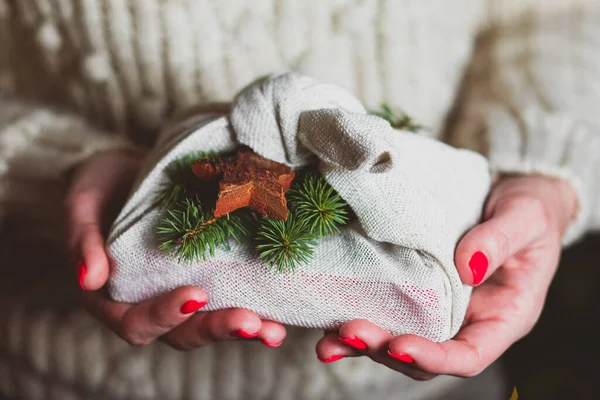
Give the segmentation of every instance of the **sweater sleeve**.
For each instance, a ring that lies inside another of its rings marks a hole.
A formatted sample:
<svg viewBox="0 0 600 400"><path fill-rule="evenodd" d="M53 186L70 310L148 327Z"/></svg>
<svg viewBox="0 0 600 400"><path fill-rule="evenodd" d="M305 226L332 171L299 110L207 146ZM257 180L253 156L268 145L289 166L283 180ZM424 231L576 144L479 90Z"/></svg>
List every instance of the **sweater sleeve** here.
<svg viewBox="0 0 600 400"><path fill-rule="evenodd" d="M565 246L579 239L587 230L600 228L600 40L600 8L594 2L578 1L571 5L566 1L560 9L532 9L519 11L497 8L492 21L480 35L475 46L473 58L449 133L449 139L455 145L474 148L488 155L494 173L534 173L565 179L571 184L578 198L578 210L563 239Z"/></svg>
<svg viewBox="0 0 600 400"><path fill-rule="evenodd" d="M111 150L132 150L136 147L122 136L102 131L88 124L85 120L78 116L23 102L12 98L0 97L0 221L3 217L25 218L33 224L41 223L42 219L59 218L56 207L60 206L65 172L78 163L96 153Z"/></svg>

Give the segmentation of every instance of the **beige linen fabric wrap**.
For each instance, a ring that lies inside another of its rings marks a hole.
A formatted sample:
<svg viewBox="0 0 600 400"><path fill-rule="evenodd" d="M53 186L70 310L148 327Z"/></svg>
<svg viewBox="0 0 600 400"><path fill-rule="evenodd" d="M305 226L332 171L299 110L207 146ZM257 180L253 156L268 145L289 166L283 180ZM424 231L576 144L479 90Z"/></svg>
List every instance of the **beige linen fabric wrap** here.
<svg viewBox="0 0 600 400"><path fill-rule="evenodd" d="M206 311L235 307L249 308L264 318L302 327L330 329L356 318L364 318L395 334L413 333L438 342L452 337L461 325L470 296L470 288L462 285L453 261L455 247L460 237L479 220L491 181L487 161L477 153L453 148L433 139L394 129L383 119L368 114L356 98L340 87L295 74L269 76L250 85L237 96L228 115L217 112L200 113L167 129L150 157L133 192L113 226L107 243L113 269L109 286L111 296L117 301L138 302L183 285L197 285L209 293ZM166 178L163 170L172 161L192 151L224 151L233 149L240 144L246 145L263 156L295 168L315 162L326 179L350 205L358 219L343 227L340 233L320 239L311 263L288 273L268 272L251 245L232 242L230 252L218 248L214 258L189 264L182 263L159 252L156 231L165 211L153 206L156 190Z"/></svg>

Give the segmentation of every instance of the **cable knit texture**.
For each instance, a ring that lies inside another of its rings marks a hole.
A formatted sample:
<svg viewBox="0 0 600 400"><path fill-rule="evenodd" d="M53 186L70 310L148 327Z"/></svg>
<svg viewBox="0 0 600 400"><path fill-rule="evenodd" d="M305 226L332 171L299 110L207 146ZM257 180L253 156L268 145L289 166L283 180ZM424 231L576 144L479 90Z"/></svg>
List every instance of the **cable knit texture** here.
<svg viewBox="0 0 600 400"><path fill-rule="evenodd" d="M600 66L600 44L596 39L600 24L600 3L596 2L548 2L557 8L533 9L517 15L499 7L494 10L497 18L480 34L473 61L454 115L454 121L447 133L451 142L459 146L471 147L488 154L493 170L499 173L536 173L564 179L570 182L577 195L579 203L577 216L570 225L563 239L566 246L582 236L586 230L600 228L600 115L596 110L600 102L599 80Z"/></svg>
<svg viewBox="0 0 600 400"><path fill-rule="evenodd" d="M229 101L235 92L258 76L291 69L346 87L371 108L382 102L401 108L447 141L487 153L497 170L532 171L568 178L579 195L580 210L564 241L575 241L586 229L600 226L598 149L600 52L598 46L600 20L597 0L487 0L305 0L225 1L195 0L0 0L0 214L19 221L9 231L31 241L33 234L56 238L61 171L99 149L121 148L124 137L141 144L150 144L164 119L199 102ZM32 291L51 258L45 253L18 292L12 278L22 268L10 268L0 281L9 283L4 293L0 346L0 391L28 399L247 398L387 398L400 392L410 399L440 398L440 388L465 382L446 377L429 385L417 385L366 359L346 360L325 367L316 362L312 351L317 331L295 332L281 350L263 348L255 343L228 343L182 355L159 345L131 349L81 313L65 312L54 299L65 290L54 280L42 281L47 291ZM486 393L474 398L493 399L493 391L488 383ZM43 309L25 306L35 302L47 304Z"/></svg>

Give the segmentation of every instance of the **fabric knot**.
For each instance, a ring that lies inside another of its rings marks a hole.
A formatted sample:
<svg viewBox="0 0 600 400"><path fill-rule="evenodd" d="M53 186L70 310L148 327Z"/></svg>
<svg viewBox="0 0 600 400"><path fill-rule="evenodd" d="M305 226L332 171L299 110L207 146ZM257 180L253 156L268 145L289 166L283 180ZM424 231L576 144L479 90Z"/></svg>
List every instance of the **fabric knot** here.
<svg viewBox="0 0 600 400"><path fill-rule="evenodd" d="M234 101L230 118L239 143L248 146L261 155L272 160L296 167L308 164L312 154L298 139L299 119L304 112L319 109L341 110L353 113L367 114L361 102L340 86L322 83L312 78L292 73L280 75L273 75L255 82L243 90ZM302 130L310 130L311 126L304 126Z"/></svg>

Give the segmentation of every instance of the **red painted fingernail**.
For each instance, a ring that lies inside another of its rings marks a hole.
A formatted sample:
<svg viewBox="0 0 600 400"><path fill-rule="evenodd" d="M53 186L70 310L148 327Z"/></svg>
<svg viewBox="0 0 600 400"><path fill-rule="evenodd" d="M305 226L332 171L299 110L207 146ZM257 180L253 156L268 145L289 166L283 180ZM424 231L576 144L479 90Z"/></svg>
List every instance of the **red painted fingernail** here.
<svg viewBox="0 0 600 400"><path fill-rule="evenodd" d="M395 359L396 359L405 363L414 363L414 359L410 356L408 354L402 353L393 353L389 350L388 349L388 354Z"/></svg>
<svg viewBox="0 0 600 400"><path fill-rule="evenodd" d="M361 340L356 337L345 338L339 337L337 338L343 343L355 349L359 350L363 350L367 349L367 347L365 343Z"/></svg>
<svg viewBox="0 0 600 400"><path fill-rule="evenodd" d="M201 302L194 300L190 300L183 304L180 309L182 314L189 314L194 312L205 306L208 303L205 301Z"/></svg>
<svg viewBox="0 0 600 400"><path fill-rule="evenodd" d="M325 359L323 359L319 358L319 361L323 363L331 363L339 360L345 357L341 355L335 355Z"/></svg>
<svg viewBox="0 0 600 400"><path fill-rule="evenodd" d="M233 335L238 337L245 338L255 338L257 335L258 337L259 332L253 333L249 333L244 331L240 329L234 332L233 331Z"/></svg>
<svg viewBox="0 0 600 400"><path fill-rule="evenodd" d="M475 285L479 284L483 279L487 271L488 267L488 259L482 252L478 251L472 255L472 257L469 262L469 266L472 272L473 276L473 281Z"/></svg>
<svg viewBox="0 0 600 400"><path fill-rule="evenodd" d="M265 345L272 348L276 348L280 346L282 343L283 342L273 343L269 343L263 339L263 340L260 341Z"/></svg>
<svg viewBox="0 0 600 400"><path fill-rule="evenodd" d="M86 291L87 290L83 282L87 271L87 269L83 261L84 260L79 260L77 264L78 274L78 278L79 284L82 290Z"/></svg>

